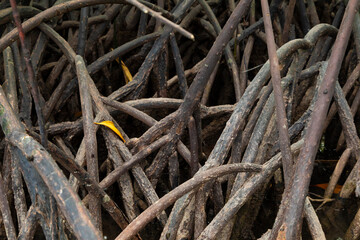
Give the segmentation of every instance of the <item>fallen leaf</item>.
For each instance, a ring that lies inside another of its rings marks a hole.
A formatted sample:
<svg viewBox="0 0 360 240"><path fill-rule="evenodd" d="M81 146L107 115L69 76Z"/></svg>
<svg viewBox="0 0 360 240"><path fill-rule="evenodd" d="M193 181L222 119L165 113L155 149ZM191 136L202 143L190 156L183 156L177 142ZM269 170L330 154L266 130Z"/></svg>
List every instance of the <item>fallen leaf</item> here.
<svg viewBox="0 0 360 240"><path fill-rule="evenodd" d="M132 76L129 70L123 61L121 61L121 65L123 72L126 84L132 81Z"/></svg>
<svg viewBox="0 0 360 240"><path fill-rule="evenodd" d="M328 185L328 183L324 183L320 184L313 185L311 186L316 187L326 190L326 189ZM338 183L335 187L334 192L332 193L337 194L339 194L341 190L342 186L343 185L338 185Z"/></svg>
<svg viewBox="0 0 360 240"><path fill-rule="evenodd" d="M117 58L115 59L118 64L120 63L120 62L119 58ZM112 48L109 50L113 51L115 49Z"/></svg>
<svg viewBox="0 0 360 240"><path fill-rule="evenodd" d="M109 128L117 134L123 141L125 144L125 140L119 130L117 129L112 121L103 121L99 123L95 122L94 123L94 124L101 125L105 126Z"/></svg>

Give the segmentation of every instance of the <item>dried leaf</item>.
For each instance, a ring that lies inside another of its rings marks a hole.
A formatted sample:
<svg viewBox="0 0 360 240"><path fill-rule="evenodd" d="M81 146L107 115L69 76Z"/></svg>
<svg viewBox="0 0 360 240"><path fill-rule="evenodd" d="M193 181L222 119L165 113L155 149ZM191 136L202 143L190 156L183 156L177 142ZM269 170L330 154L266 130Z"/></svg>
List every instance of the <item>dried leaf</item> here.
<svg viewBox="0 0 360 240"><path fill-rule="evenodd" d="M102 125L107 127L109 128L117 134L123 141L125 144L125 140L119 130L117 129L112 121L103 121L99 123L95 122L94 123L98 125Z"/></svg>
<svg viewBox="0 0 360 240"><path fill-rule="evenodd" d="M312 185L313 187L317 187L325 190L327 188L328 184L329 183L324 183L320 184ZM338 183L335 187L334 192L332 193L337 194L339 194L341 190L342 186L343 185L338 185Z"/></svg>
<svg viewBox="0 0 360 240"><path fill-rule="evenodd" d="M129 70L123 61L121 61L121 66L123 71L126 84L127 84L127 83L132 81L132 76Z"/></svg>
<svg viewBox="0 0 360 240"><path fill-rule="evenodd" d="M120 64L120 62L119 58L117 58L115 59L118 64ZM109 50L113 51L115 49L112 48Z"/></svg>

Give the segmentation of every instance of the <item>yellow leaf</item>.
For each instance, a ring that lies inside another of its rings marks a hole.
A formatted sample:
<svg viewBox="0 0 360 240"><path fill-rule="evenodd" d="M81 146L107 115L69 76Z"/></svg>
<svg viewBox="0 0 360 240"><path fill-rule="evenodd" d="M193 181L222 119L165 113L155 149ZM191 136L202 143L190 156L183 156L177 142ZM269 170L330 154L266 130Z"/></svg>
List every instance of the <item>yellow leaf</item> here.
<svg viewBox="0 0 360 240"><path fill-rule="evenodd" d="M99 123L95 122L94 123L94 124L101 125L105 126L109 128L117 134L123 141L125 144L125 140L119 130L117 129L112 121L103 121Z"/></svg>
<svg viewBox="0 0 360 240"><path fill-rule="evenodd" d="M119 65L120 61L119 58L114 59L116 60ZM113 51L115 49L112 48L109 50Z"/></svg>
<svg viewBox="0 0 360 240"><path fill-rule="evenodd" d="M127 84L127 83L132 81L132 76L129 70L123 61L121 61L121 66L123 71L126 84Z"/></svg>

